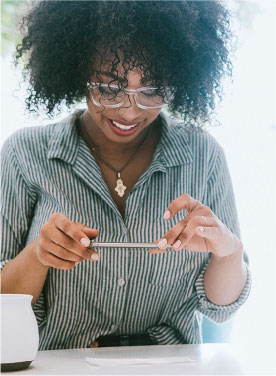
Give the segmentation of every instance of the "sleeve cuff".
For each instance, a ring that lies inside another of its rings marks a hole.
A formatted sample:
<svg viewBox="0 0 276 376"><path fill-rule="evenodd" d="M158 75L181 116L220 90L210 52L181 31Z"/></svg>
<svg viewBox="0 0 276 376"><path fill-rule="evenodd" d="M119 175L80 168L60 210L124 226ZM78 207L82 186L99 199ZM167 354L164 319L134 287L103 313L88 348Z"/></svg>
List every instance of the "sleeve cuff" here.
<svg viewBox="0 0 276 376"><path fill-rule="evenodd" d="M247 280L245 285L240 295L237 300L228 305L218 305L212 302L207 298L205 294L204 283L204 274L207 267L209 263L207 263L200 274L196 281L195 286L196 292L198 299L199 304L197 310L212 320L218 323L222 323L227 320L231 318L235 313L244 303L247 299L249 295L251 286L251 274L249 270L248 265L246 263L247 276Z"/></svg>
<svg viewBox="0 0 276 376"><path fill-rule="evenodd" d="M4 259L6 260L2 260L0 266L0 270L2 270L5 265L11 260L9 259Z"/></svg>

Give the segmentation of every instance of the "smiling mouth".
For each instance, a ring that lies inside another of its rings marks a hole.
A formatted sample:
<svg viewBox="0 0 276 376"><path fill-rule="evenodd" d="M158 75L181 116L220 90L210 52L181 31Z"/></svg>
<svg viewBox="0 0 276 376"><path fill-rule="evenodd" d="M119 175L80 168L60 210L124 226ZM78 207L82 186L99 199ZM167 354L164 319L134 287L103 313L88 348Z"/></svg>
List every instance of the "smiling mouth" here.
<svg viewBox="0 0 276 376"><path fill-rule="evenodd" d="M110 119L111 123L116 127L122 130L129 130L134 128L139 124L137 123L130 125L125 125L118 122Z"/></svg>

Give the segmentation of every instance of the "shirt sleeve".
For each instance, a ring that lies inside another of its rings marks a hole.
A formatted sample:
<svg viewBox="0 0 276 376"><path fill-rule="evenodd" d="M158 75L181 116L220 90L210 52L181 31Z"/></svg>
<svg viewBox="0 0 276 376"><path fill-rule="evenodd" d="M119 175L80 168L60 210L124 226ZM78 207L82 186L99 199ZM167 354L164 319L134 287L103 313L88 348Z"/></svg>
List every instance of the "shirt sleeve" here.
<svg viewBox="0 0 276 376"><path fill-rule="evenodd" d="M208 300L205 294L204 285L204 274L210 259L210 255L204 258L204 262L194 262L194 265L198 265L198 272L194 279L188 281L194 285L191 287L191 295L167 321L148 329L148 333L154 342L160 344L193 343L202 343L201 330L201 326L202 314L217 323L222 323L230 319L247 299L250 291L251 283L251 276L248 267L248 258L246 252L244 252L244 259L247 269L247 281L238 299L229 305L217 305ZM204 202L225 225L240 239L240 232L238 219L232 184L224 152L222 148L215 142L215 146L209 162L211 167L208 175L207 184L207 197ZM194 256L201 259L200 254Z"/></svg>
<svg viewBox="0 0 276 376"><path fill-rule="evenodd" d="M19 164L11 144L12 137L5 142L1 152L1 251L1 268L10 260L17 256L22 249L24 248L30 224L35 203L35 197L30 191L21 173Z"/></svg>
<svg viewBox="0 0 276 376"><path fill-rule="evenodd" d="M232 232L240 239L240 232L232 184L225 156L224 152L221 147L217 144L217 152L216 159L208 180L208 187L207 204L214 213L228 228ZM247 269L247 281L244 288L239 297L236 301L228 305L217 305L208 300L205 294L204 285L204 274L210 259L202 267L195 284L195 288L198 299L198 305L197 310L216 323L221 323L231 318L240 307L247 299L250 291L251 281L251 276L248 267L248 257L245 251L244 254L244 259Z"/></svg>
<svg viewBox="0 0 276 376"><path fill-rule="evenodd" d="M32 221L36 200L36 195L30 189L21 171L20 165L15 151L12 146L12 142L21 142L14 134L4 144L1 153L1 251L1 269L12 259L16 257L26 246L26 241L30 225ZM39 298L33 306L39 326L43 324L46 314L44 293L42 292Z"/></svg>

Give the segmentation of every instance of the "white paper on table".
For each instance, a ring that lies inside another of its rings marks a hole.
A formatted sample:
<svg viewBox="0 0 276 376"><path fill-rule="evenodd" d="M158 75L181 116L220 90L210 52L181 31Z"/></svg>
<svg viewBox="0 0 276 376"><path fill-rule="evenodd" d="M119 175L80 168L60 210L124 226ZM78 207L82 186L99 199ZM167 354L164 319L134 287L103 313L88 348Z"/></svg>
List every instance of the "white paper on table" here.
<svg viewBox="0 0 276 376"><path fill-rule="evenodd" d="M187 357L185 357L151 358L95 358L88 358L88 357L84 359L92 366L105 367L127 366L134 365L153 365L176 364L183 364L192 362L196 361L192 359Z"/></svg>

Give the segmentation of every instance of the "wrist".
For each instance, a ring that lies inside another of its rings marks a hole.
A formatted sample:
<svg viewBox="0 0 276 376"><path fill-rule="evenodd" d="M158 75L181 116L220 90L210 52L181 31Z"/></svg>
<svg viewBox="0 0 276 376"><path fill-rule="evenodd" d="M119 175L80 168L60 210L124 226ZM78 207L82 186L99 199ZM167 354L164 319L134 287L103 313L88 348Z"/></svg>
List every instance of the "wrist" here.
<svg viewBox="0 0 276 376"><path fill-rule="evenodd" d="M214 253L211 253L211 259L215 260L219 262L226 262L231 260L235 260L243 259L243 245L241 241L239 239L238 241L234 248L231 252L224 256L221 256Z"/></svg>
<svg viewBox="0 0 276 376"><path fill-rule="evenodd" d="M43 264L38 255L39 245L39 236L31 242L27 247L29 252L29 256L31 257L32 262L38 266L40 268L41 268L46 271L48 270L50 266L48 265Z"/></svg>

